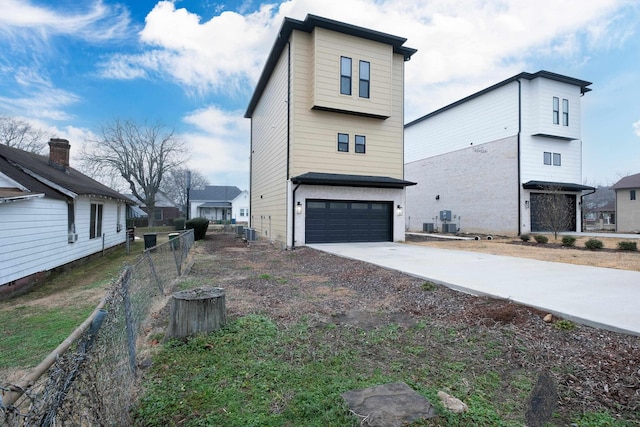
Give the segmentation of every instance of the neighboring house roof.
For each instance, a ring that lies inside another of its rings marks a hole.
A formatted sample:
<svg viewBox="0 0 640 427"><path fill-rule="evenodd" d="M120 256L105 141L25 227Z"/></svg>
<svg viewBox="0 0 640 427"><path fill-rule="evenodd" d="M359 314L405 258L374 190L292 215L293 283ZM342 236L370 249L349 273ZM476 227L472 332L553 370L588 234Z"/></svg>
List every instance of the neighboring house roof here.
<svg viewBox="0 0 640 427"><path fill-rule="evenodd" d="M253 95L244 116L246 118L250 118L265 88L281 54L289 40L293 30L297 30L310 33L317 27L326 29L386 44L393 46L394 53L402 54L407 62L417 50L415 49L403 46L407 39L365 28L356 26L310 14L308 14L303 22L292 18L285 18L281 28L267 60Z"/></svg>
<svg viewBox="0 0 640 427"><path fill-rule="evenodd" d="M611 187L615 190L623 189L627 189L640 188L640 173L631 175L625 177L621 179Z"/></svg>
<svg viewBox="0 0 640 427"><path fill-rule="evenodd" d="M230 202L208 202L198 205L198 207L205 208L228 208L232 207L232 203Z"/></svg>
<svg viewBox="0 0 640 427"><path fill-rule="evenodd" d="M130 211L131 217L136 218L144 218L148 217L148 214L139 207L140 206L135 205L131 205L130 207Z"/></svg>
<svg viewBox="0 0 640 427"><path fill-rule="evenodd" d="M523 189L536 189L540 190L555 189L559 191L588 191L592 190L595 191L594 187L579 184L571 183L553 182L545 181L529 181L523 184Z"/></svg>
<svg viewBox="0 0 640 427"><path fill-rule="evenodd" d="M607 201L607 203L594 209L593 210L597 212L614 212L616 211L616 207L615 202L611 201Z"/></svg>
<svg viewBox="0 0 640 427"><path fill-rule="evenodd" d="M156 192L156 199L155 208L164 208L177 207L177 205L172 201L162 192ZM144 208L146 205L138 200L133 194L129 193L125 195L139 206Z"/></svg>
<svg viewBox="0 0 640 427"><path fill-rule="evenodd" d="M201 190L190 190L190 197L191 201L231 201L242 192L237 186L205 186L205 189Z"/></svg>
<svg viewBox="0 0 640 427"><path fill-rule="evenodd" d="M380 176L367 176L340 174L310 172L291 178L293 184L321 185L340 186L364 187L387 188L402 188L409 186L416 185L416 183L395 178Z"/></svg>
<svg viewBox="0 0 640 427"><path fill-rule="evenodd" d="M63 200L74 198L78 195L105 197L130 202L125 196L89 177L71 167L63 168L50 162L49 157L21 150L0 144L0 172L24 187L23 194L32 196L39 193L49 198Z"/></svg>
<svg viewBox="0 0 640 427"><path fill-rule="evenodd" d="M560 82L579 86L582 94L589 92L591 89L586 86L593 84L590 82L542 70L534 73L523 72L466 97L412 121L406 124L404 128L411 126L438 114L462 104L508 84L518 81L522 79L527 80L533 80L540 77Z"/></svg>

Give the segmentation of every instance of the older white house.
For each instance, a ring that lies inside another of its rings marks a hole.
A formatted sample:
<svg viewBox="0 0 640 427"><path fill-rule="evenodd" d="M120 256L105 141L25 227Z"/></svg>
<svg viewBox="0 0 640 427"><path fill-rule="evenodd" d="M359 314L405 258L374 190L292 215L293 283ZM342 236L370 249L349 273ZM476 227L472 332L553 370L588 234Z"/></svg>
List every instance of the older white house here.
<svg viewBox="0 0 640 427"><path fill-rule="evenodd" d="M125 219L126 205L132 202L124 196L69 167L69 141L62 139L51 139L49 143L50 153L48 157L20 150L0 144L0 296L11 294L43 273L71 262L120 244L126 242Z"/></svg>
<svg viewBox="0 0 640 427"><path fill-rule="evenodd" d="M581 99L589 90L590 82L545 71L534 73L521 73L417 119L405 125L405 178L418 184L407 189L407 229L416 230L514 235L545 230L543 218L545 194L551 192L564 195L572 213L566 230L581 230L580 201L585 191L594 191L592 187L582 185Z"/></svg>
<svg viewBox="0 0 640 427"><path fill-rule="evenodd" d="M286 17L244 116L251 119L250 222L257 235L287 247L324 242L381 241L404 240L404 214L405 186L414 184L403 179L404 65L417 50L403 46L407 39L308 14L304 22Z"/></svg>

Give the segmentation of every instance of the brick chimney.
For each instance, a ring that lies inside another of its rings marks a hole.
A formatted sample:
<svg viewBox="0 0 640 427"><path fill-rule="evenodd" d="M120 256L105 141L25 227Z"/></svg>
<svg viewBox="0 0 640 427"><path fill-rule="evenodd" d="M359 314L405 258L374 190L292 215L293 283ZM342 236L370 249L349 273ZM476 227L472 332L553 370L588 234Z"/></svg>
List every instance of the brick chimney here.
<svg viewBox="0 0 640 427"><path fill-rule="evenodd" d="M50 150L49 160L49 164L55 167L66 171L69 167L69 161L70 145L68 140L60 138L50 138L49 144Z"/></svg>

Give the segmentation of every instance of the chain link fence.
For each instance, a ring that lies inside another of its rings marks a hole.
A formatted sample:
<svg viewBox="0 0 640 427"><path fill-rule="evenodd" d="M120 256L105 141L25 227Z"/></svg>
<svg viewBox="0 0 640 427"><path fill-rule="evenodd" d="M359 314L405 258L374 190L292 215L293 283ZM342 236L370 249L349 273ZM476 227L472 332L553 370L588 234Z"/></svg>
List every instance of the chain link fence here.
<svg viewBox="0 0 640 427"><path fill-rule="evenodd" d="M194 243L193 229L171 236L168 242L146 249L140 258L132 265L126 265L91 316L37 366L15 384L0 384L2 393L0 403L0 426L16 427L37 426L130 426L130 409L136 397L137 372L140 355L136 353L141 347L153 316L164 306L177 278L187 271L190 264L190 250Z"/></svg>

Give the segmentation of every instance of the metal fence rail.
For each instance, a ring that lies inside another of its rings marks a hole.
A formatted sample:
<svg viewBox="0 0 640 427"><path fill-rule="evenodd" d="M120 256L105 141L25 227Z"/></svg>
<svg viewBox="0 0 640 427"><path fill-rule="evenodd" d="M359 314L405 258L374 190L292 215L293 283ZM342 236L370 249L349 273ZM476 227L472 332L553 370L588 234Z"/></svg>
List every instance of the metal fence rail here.
<svg viewBox="0 0 640 427"><path fill-rule="evenodd" d="M135 400L139 341L143 335L155 305L162 305L171 291L175 280L187 270L189 263L189 254L194 242L193 230L188 230L166 243L147 249L135 263L125 267L91 316L37 366L15 384L0 384L1 395L0 406L0 426L16 427L41 426L125 426L130 424L129 416L131 405Z"/></svg>

